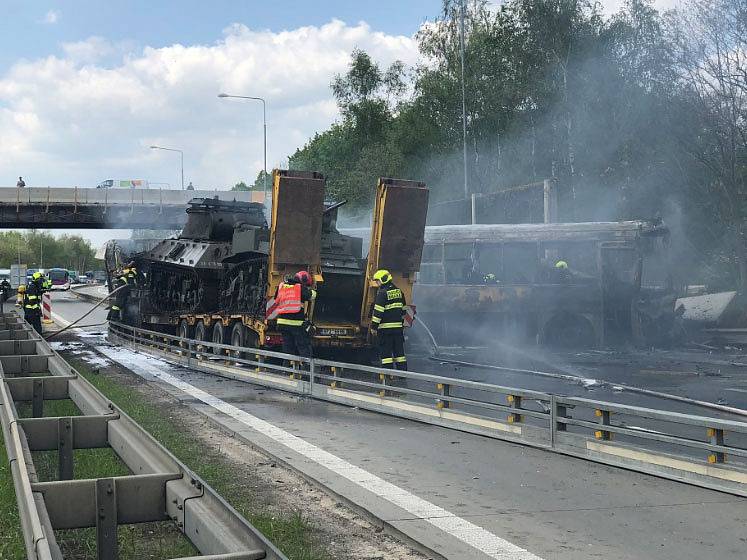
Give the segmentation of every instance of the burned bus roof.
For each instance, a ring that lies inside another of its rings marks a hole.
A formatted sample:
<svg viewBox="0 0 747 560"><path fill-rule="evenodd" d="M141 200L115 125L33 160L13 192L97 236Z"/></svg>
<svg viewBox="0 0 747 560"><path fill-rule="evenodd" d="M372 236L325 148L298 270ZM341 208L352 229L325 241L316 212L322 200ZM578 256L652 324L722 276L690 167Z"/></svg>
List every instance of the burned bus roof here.
<svg viewBox="0 0 747 560"><path fill-rule="evenodd" d="M634 239L640 236L663 236L669 234L666 226L651 221L637 221L563 223L541 224L487 224L426 226L425 243L491 241L568 241Z"/></svg>

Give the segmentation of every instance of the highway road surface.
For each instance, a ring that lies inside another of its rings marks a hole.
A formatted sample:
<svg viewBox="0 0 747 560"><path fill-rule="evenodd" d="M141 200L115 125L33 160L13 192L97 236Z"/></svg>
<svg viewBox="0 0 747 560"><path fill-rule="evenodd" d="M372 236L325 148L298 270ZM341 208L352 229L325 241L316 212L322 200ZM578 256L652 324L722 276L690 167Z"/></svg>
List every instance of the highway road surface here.
<svg viewBox="0 0 747 560"><path fill-rule="evenodd" d="M192 371L109 344L102 329L93 328L79 338L93 350L163 388L190 407L301 472L349 502L368 511L392 527L442 556L455 560L492 558L506 560L635 560L744 559L747 548L747 500L667 480L443 428L308 399ZM54 294L53 310L65 322L74 321L93 305L75 300L66 294ZM413 360L419 368L427 364L463 376L494 376L498 373L441 365L424 357ZM694 380L671 375L671 388L684 389ZM594 389L567 383L561 385L567 392ZM103 321L105 311L92 312L90 324ZM557 380L536 380L540 385ZM535 383L530 376L520 380Z"/></svg>

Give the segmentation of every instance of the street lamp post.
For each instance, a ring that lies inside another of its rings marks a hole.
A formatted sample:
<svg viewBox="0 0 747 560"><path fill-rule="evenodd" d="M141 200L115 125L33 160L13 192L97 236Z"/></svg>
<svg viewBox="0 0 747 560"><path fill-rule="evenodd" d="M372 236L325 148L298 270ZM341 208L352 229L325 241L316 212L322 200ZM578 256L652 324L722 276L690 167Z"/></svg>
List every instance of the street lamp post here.
<svg viewBox="0 0 747 560"><path fill-rule="evenodd" d="M180 154L181 170L181 187L184 191L184 174L183 170L184 166L183 152L182 150L164 147L152 145L151 144L150 149L155 149L168 151L177 152Z"/></svg>
<svg viewBox="0 0 747 560"><path fill-rule="evenodd" d="M262 102L263 110L263 140L264 148L263 187L263 196L266 200L267 192L267 134L266 111L266 102L264 98L251 96L230 95L225 93L221 93L217 96L220 98L233 98L254 100Z"/></svg>

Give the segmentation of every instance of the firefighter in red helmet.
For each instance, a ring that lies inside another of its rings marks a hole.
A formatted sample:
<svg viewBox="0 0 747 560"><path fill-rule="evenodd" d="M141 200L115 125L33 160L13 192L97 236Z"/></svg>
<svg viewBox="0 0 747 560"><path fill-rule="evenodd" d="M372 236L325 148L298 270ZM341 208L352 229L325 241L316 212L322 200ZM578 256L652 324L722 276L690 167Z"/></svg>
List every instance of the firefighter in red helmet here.
<svg viewBox="0 0 747 560"><path fill-rule="evenodd" d="M291 278L286 278L284 282L279 285L275 303L278 315L277 324L283 340L283 353L298 355L308 358L312 358L311 325L306 316L306 303L312 301L316 296L316 292L312 287L312 277L307 271L303 270L297 273Z"/></svg>

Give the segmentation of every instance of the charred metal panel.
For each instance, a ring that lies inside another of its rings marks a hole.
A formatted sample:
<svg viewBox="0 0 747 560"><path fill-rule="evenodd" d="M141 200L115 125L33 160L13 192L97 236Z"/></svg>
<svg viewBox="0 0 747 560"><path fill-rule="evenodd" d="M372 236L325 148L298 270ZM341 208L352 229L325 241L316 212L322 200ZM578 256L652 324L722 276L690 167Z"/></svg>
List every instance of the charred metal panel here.
<svg viewBox="0 0 747 560"><path fill-rule="evenodd" d="M428 191L424 183L391 179L382 179L385 189L385 204L380 225L381 230L378 260L378 267L404 272L417 272L420 267L428 202Z"/></svg>
<svg viewBox="0 0 747 560"><path fill-rule="evenodd" d="M320 260L321 237L324 206L324 178L320 173L292 171L276 171L272 222L271 227L272 253L275 264L283 264L305 266L319 266Z"/></svg>

